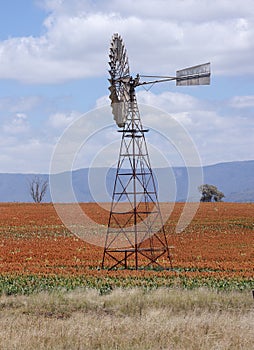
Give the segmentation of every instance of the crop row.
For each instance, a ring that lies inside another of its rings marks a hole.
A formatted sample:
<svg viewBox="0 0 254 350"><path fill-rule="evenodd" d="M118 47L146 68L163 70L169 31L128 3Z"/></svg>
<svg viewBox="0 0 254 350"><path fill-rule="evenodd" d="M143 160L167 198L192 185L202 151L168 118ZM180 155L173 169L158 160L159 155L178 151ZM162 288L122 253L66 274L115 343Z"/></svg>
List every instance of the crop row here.
<svg viewBox="0 0 254 350"><path fill-rule="evenodd" d="M227 290L249 290L253 287L254 279L230 278L209 277L177 276L166 277L156 275L148 277L140 276L114 276L110 275L104 276L74 276L48 275L46 276L34 274L36 275L0 275L0 294L4 294L8 295L15 294L30 294L35 292L46 291L64 290L68 291L77 288L91 288L99 290L101 294L107 293L116 288L132 288L139 287L145 290L152 290L160 287L190 289L201 287L205 287L211 289L224 291Z"/></svg>

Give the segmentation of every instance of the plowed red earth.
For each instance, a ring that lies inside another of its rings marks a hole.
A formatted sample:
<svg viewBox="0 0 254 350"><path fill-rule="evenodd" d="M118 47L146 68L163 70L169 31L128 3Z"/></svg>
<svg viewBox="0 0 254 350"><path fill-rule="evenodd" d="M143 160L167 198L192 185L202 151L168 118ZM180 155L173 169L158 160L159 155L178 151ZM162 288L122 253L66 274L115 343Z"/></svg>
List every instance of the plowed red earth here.
<svg viewBox="0 0 254 350"><path fill-rule="evenodd" d="M59 218L52 204L0 203L0 274L43 274L80 275L84 274L94 275L98 273L96 268L100 266L103 252L102 248L89 244L71 233L63 224ZM213 275L219 277L253 277L254 247L254 203L239 204L231 203L202 203L190 225L181 233L175 233L175 226L183 209L183 204L177 203L165 227L172 257L173 267L190 275L197 276ZM102 209L98 205L90 203L80 205L88 216L101 223L107 225L108 219L108 212ZM125 275L133 273L133 271L120 270L119 275ZM154 270L139 273L153 274ZM107 270L99 272L101 274L108 274Z"/></svg>

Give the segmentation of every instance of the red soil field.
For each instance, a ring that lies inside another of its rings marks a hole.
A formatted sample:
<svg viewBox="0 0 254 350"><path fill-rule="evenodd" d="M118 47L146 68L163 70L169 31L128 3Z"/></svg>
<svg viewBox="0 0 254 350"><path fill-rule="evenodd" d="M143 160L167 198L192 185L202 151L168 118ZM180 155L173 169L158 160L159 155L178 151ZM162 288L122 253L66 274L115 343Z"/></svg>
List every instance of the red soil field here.
<svg viewBox="0 0 254 350"><path fill-rule="evenodd" d="M71 233L63 224L59 218L52 204L0 203L0 274L29 274L48 275L52 274L67 275L96 275L115 274L124 276L134 274L171 274L175 272L141 271L136 272L128 270L108 271L99 269L102 260L103 248L88 243ZM187 228L181 233L175 233L175 227L183 208L183 203L177 203L165 227L172 257L173 266L179 273L191 276L206 276L248 278L253 278L254 274L253 266L254 258L254 203L201 203L195 217ZM80 206L85 213L96 221L106 225L108 221L108 212L93 203L85 203Z"/></svg>

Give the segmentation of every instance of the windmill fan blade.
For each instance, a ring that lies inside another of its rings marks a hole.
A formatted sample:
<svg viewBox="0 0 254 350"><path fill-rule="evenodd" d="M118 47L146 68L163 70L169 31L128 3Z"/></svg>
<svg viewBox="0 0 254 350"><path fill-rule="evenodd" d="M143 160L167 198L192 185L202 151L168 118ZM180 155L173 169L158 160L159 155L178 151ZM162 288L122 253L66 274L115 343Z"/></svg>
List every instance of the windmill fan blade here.
<svg viewBox="0 0 254 350"><path fill-rule="evenodd" d="M118 51L118 57L119 61L124 61L124 52L125 50L123 46L119 48L121 49Z"/></svg>
<svg viewBox="0 0 254 350"><path fill-rule="evenodd" d="M116 94L110 94L110 97L109 95L111 102L111 106L112 106L119 103L119 100ZM114 115L114 110L113 113Z"/></svg>
<svg viewBox="0 0 254 350"><path fill-rule="evenodd" d="M114 119L119 127L124 127L126 121L128 109L128 103L130 99L130 82L131 78L129 74L129 70L127 53L124 44L120 35L115 33L112 38L109 55L109 63L110 69L109 71L110 77L109 81L111 86L109 87L112 112L114 116Z"/></svg>
<svg viewBox="0 0 254 350"><path fill-rule="evenodd" d="M111 69L113 70L109 70L110 75L113 79L115 76L115 69Z"/></svg>
<svg viewBox="0 0 254 350"><path fill-rule="evenodd" d="M110 70L107 71L110 73L110 75L114 74L115 68L114 66L110 65Z"/></svg>
<svg viewBox="0 0 254 350"><path fill-rule="evenodd" d="M125 103L121 102L118 101L118 103L112 103L112 109L114 117L114 119L119 127L123 127L125 123L126 119Z"/></svg>
<svg viewBox="0 0 254 350"><path fill-rule="evenodd" d="M116 89L112 84L108 89L111 93L112 94L116 94Z"/></svg>
<svg viewBox="0 0 254 350"><path fill-rule="evenodd" d="M108 89L109 89L111 93L114 91L115 91L115 87L111 85ZM110 80L109 78L108 80Z"/></svg>
<svg viewBox="0 0 254 350"><path fill-rule="evenodd" d="M123 94L126 101L128 101L130 97L130 95L128 91L124 90Z"/></svg>
<svg viewBox="0 0 254 350"><path fill-rule="evenodd" d="M122 58L123 62L126 62L126 51L124 51L122 55Z"/></svg>
<svg viewBox="0 0 254 350"><path fill-rule="evenodd" d="M110 94L109 97L111 101L111 106L114 103L118 103L119 101L119 100L115 86L111 85L108 89L110 90Z"/></svg>
<svg viewBox="0 0 254 350"><path fill-rule="evenodd" d="M210 83L210 63L206 63L200 65L194 66L180 70L179 69L176 73L176 85L179 86L200 85L209 85Z"/></svg>

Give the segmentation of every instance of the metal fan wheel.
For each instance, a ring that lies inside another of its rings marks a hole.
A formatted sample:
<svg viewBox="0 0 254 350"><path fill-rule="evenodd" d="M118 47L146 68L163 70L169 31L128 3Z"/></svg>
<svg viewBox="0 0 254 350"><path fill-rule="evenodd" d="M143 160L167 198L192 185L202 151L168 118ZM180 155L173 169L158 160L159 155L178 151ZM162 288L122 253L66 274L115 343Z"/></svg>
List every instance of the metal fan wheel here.
<svg viewBox="0 0 254 350"><path fill-rule="evenodd" d="M110 72L110 88L109 86L112 111L116 122L119 127L124 127L127 116L128 110L128 103L130 99L130 79L129 66L127 54L122 38L118 34L114 34L112 38L110 49L109 57L110 59L109 63L110 67L109 74Z"/></svg>

